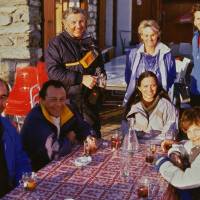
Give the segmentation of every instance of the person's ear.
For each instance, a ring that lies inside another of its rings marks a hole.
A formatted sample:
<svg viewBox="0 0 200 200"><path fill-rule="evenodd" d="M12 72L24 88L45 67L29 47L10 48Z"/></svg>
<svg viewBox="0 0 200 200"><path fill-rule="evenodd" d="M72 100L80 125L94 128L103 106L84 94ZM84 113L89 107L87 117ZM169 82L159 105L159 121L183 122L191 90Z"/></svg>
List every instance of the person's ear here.
<svg viewBox="0 0 200 200"><path fill-rule="evenodd" d="M66 19L63 19L62 22L63 26L66 31L67 28L67 23Z"/></svg>

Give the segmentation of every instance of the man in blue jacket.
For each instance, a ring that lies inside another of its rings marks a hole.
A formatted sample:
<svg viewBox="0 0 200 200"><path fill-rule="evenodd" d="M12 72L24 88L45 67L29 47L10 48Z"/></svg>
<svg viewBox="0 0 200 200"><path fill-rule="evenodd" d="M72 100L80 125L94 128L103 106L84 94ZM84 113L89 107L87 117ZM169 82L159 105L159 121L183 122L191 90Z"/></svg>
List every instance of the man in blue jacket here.
<svg viewBox="0 0 200 200"><path fill-rule="evenodd" d="M24 123L21 131L22 139L24 147L30 158L33 169L36 171L43 167L51 161L65 155L71 151L72 145L74 143L78 140L80 141L83 140L90 134L91 130L90 126L83 120L81 116L70 107L66 105L66 91L64 86L62 82L55 80L50 80L45 83L41 89L39 94L40 100L40 104L34 107L27 116Z"/></svg>
<svg viewBox="0 0 200 200"><path fill-rule="evenodd" d="M0 114L0 198L6 194L8 192L15 186L18 184L21 177L24 172L30 172L31 168L29 160L22 148L20 137L15 128L7 118L3 117ZM2 113L5 107L7 98L8 98L9 92L9 88L7 84L4 80L0 79L0 113Z"/></svg>

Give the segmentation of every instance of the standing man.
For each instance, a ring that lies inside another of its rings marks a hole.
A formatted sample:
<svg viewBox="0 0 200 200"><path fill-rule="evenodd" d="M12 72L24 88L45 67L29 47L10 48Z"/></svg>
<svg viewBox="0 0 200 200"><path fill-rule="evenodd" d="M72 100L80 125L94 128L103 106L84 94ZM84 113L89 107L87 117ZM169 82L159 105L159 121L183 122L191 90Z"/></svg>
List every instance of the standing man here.
<svg viewBox="0 0 200 200"><path fill-rule="evenodd" d="M13 188L17 185L19 184L19 180L21 179L22 173L31 171L31 168L29 160L22 148L20 137L15 128L7 118L3 117L0 114L0 198L2 197ZM0 113L2 113L5 107L7 98L8 98L9 92L9 88L7 84L4 80L0 79Z"/></svg>
<svg viewBox="0 0 200 200"><path fill-rule="evenodd" d="M200 32L200 4L197 4L193 6L193 10L194 26L195 26L197 30L194 33L193 39L192 42L192 46L193 60L194 64L191 75L191 93L192 97L191 101L192 105L200 105Z"/></svg>
<svg viewBox="0 0 200 200"><path fill-rule="evenodd" d="M91 125L96 132L97 136L101 138L100 128L99 111L101 106L102 100L102 96L105 85L106 75L103 64L102 57L96 46L92 37L86 34L87 20L87 13L80 8L73 7L69 9L63 13L63 23L65 31L60 34L50 41L48 47L46 51L46 59L48 75L50 79L59 80L63 82L67 90L70 99L70 103L74 104L82 115L84 119Z"/></svg>

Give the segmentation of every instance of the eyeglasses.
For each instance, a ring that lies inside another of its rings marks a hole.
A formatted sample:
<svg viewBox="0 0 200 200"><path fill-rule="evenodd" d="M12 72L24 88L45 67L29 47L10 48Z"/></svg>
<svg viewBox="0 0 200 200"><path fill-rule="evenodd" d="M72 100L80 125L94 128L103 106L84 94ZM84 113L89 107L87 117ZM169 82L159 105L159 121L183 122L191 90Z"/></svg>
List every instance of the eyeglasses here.
<svg viewBox="0 0 200 200"><path fill-rule="evenodd" d="M7 100L8 96L9 95L7 95L3 94L5 95L0 95L0 101L4 101Z"/></svg>
<svg viewBox="0 0 200 200"><path fill-rule="evenodd" d="M54 103L60 102L61 103L65 103L66 99L66 97L59 98L53 97L46 97L46 98L49 102Z"/></svg>

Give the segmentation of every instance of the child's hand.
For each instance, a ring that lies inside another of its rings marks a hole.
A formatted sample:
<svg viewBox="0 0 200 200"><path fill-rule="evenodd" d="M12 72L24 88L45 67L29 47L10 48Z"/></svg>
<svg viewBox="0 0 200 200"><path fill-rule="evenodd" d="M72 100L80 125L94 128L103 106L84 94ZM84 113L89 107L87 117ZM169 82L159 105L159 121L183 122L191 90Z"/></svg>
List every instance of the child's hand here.
<svg viewBox="0 0 200 200"><path fill-rule="evenodd" d="M161 144L161 148L164 153L167 153L168 151L172 146L172 144L177 143L173 140L164 140Z"/></svg>

